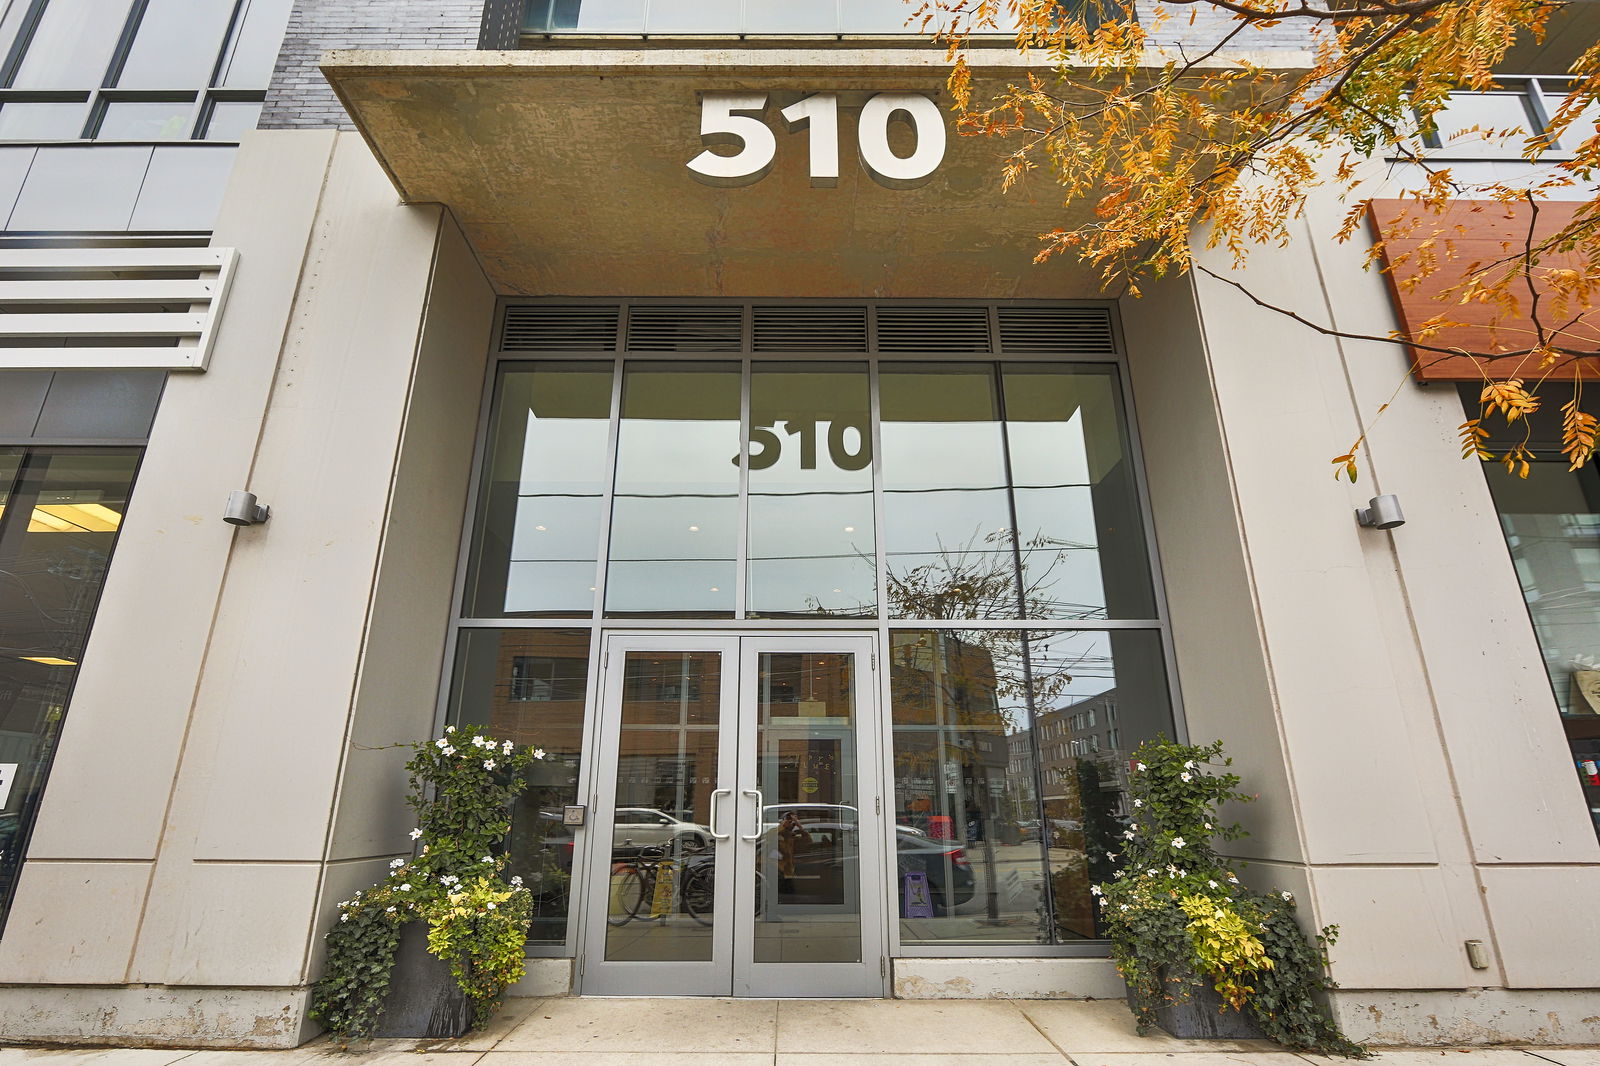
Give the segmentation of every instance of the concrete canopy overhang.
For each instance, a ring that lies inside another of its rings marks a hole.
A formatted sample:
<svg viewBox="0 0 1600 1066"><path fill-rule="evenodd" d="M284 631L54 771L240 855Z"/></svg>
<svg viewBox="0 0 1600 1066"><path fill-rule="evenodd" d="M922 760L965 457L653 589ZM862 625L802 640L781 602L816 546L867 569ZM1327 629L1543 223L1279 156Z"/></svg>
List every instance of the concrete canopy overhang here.
<svg viewBox="0 0 1600 1066"><path fill-rule="evenodd" d="M1094 298L1106 296L1093 271L1063 256L1035 265L1040 234L1073 222L1054 184L1042 172L1002 194L999 166L1010 145L1000 139L948 135L945 159L931 177L915 187L888 188L870 176L856 155L856 115L870 94L916 92L947 103L945 54L939 48L701 48L329 52L322 69L405 202L442 202L456 215L498 291L510 295L740 297L745 298ZM768 93L766 120L779 143L774 163L759 181L733 188L705 185L685 164L705 147L699 131L704 92ZM839 93L839 177L832 187L814 185L809 176L807 130L788 132L776 111L808 94ZM981 54L974 70L980 86L1021 80L1036 64L1005 47ZM891 143L901 156L911 153L915 136L907 123L891 124Z"/></svg>

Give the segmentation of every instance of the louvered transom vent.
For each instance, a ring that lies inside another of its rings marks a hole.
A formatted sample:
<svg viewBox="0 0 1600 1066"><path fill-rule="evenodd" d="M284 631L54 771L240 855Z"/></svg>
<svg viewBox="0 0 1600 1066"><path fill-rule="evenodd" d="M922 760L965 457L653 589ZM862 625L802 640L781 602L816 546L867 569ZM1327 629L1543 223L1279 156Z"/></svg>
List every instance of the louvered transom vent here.
<svg viewBox="0 0 1600 1066"><path fill-rule="evenodd" d="M1114 354L1115 348L1109 315L1103 309L1070 307L1019 307L999 307L997 311L1002 352L1006 354Z"/></svg>
<svg viewBox="0 0 1600 1066"><path fill-rule="evenodd" d="M232 248L81 248L0 249L0 368L205 370L238 255Z"/></svg>
<svg viewBox="0 0 1600 1066"><path fill-rule="evenodd" d="M951 304L741 304L507 305L502 330L503 352L769 353L1048 355L1113 356L1116 350L1109 310L1095 307Z"/></svg>
<svg viewBox="0 0 1600 1066"><path fill-rule="evenodd" d="M512 305L505 308L501 344L502 351L517 352L617 351L621 308L614 306Z"/></svg>
<svg viewBox="0 0 1600 1066"><path fill-rule="evenodd" d="M738 306L670 306L636 305L629 308L626 350L641 352L737 352L743 348L743 308Z"/></svg>
<svg viewBox="0 0 1600 1066"><path fill-rule="evenodd" d="M753 351L758 352L821 352L864 353L868 351L867 307L863 306L824 307L788 306L755 306L753 310Z"/></svg>
<svg viewBox="0 0 1600 1066"><path fill-rule="evenodd" d="M986 353L993 352L989 327L988 308L981 306L885 306L877 308L877 347L880 352Z"/></svg>

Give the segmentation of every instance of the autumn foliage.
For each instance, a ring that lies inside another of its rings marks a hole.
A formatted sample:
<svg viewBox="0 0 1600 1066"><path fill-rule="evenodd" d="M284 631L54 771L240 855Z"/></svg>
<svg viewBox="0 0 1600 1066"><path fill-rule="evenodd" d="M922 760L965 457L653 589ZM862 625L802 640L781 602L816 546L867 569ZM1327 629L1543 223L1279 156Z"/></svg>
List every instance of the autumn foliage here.
<svg viewBox="0 0 1600 1066"><path fill-rule="evenodd" d="M1006 138L1002 185L1043 179L1059 184L1064 203L1093 207L1089 221L1040 234L1039 262L1066 254L1096 268L1106 289L1136 294L1147 280L1194 269L1241 288L1238 281L1194 261L1195 247L1224 248L1242 266L1254 245L1285 245L1310 193L1333 194L1348 203L1340 240L1366 232L1370 158L1398 160L1411 210L1379 231L1368 260L1403 288L1433 281L1438 312L1380 339L1348 334L1277 307L1318 332L1403 343L1417 360L1471 358L1483 383L1480 415L1461 426L1465 455L1501 460L1520 473L1530 457L1524 446L1491 456L1484 420L1522 421L1540 405L1539 387L1556 371L1575 386L1563 413L1565 454L1575 469L1594 457L1596 419L1579 408L1583 382L1596 364L1600 291L1600 205L1594 190L1600 143L1593 119L1600 82L1600 43L1590 41L1567 73L1567 93L1541 132L1477 130L1484 138L1517 137L1527 163L1512 181L1440 163L1421 146L1452 93L1493 90L1498 68L1515 41L1542 39L1561 3L1542 0L1147 0L930 0L920 18L949 48L949 84L963 134ZM1025 83L979 87L970 66L977 33L1015 27L1015 47L1039 62ZM1462 202L1524 222L1489 255L1458 248ZM1491 341L1463 347L1460 328L1488 314ZM1560 224L1537 223L1541 204L1564 200ZM1334 463L1353 477L1360 440Z"/></svg>

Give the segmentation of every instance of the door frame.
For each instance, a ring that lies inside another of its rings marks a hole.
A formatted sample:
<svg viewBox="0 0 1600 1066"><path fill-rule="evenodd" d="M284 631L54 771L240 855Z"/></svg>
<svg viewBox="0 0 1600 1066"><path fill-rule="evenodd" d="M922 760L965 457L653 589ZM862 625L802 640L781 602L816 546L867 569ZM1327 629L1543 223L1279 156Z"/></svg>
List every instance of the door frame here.
<svg viewBox="0 0 1600 1066"><path fill-rule="evenodd" d="M877 630L679 630L608 628L599 633L597 703L584 757L589 805L580 853L573 979L573 994L620 996L735 996L757 998L888 998L892 911L885 908L893 887L885 881L893 821L882 812L892 807L891 781L885 777ZM732 916L713 925L711 960L699 962L605 961L609 873L600 869L601 857L610 855L620 731L607 717L620 706L624 671L611 669L613 652L624 657L628 651L717 651L724 656L720 684L718 782L735 787L732 797L715 796L717 828L733 837L714 846L734 859L726 866L735 873L717 878L714 913ZM740 839L753 832L761 814L739 790L741 768L754 775L756 667L761 652L845 650L860 656L854 678L856 765L860 822L859 892L863 955L860 963L755 963L752 937L737 932L754 928L754 895L736 892L737 873L752 877L755 845ZM735 731L734 743L723 743L728 727ZM861 967L854 976L840 972L853 964Z"/></svg>

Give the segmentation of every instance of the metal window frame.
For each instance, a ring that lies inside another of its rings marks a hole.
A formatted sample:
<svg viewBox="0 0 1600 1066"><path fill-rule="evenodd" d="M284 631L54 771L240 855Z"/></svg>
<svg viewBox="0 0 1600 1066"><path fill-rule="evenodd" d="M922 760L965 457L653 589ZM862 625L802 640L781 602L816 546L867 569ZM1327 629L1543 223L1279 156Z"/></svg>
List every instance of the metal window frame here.
<svg viewBox="0 0 1600 1066"><path fill-rule="evenodd" d="M136 0L132 2L106 68L96 85L86 85L81 89L19 89L12 87L50 0L33 0L0 66L0 107L9 102L88 102L80 137L51 141L0 141L0 146L96 142L108 104L120 101L190 102L191 109L184 137L171 140L120 140L104 143L169 145L189 143L224 145L237 141L206 140L205 133L216 101L264 101L267 89L238 89L219 84L238 45L237 39L251 0L231 0L231 9L205 84L157 89L120 88L116 87L135 42L150 0Z"/></svg>
<svg viewBox="0 0 1600 1066"><path fill-rule="evenodd" d="M594 755L603 685L601 663L604 640L609 634L672 631L778 636L810 633L871 634L881 654L887 655L893 630L1150 631L1158 635L1176 740L1188 740L1166 596L1120 316L1115 302L1088 300L886 300L501 297L497 302L482 393L436 710L436 731L447 725L462 633L479 629L589 629L590 649L577 795L593 809L597 781ZM882 363L1021 363L1107 365L1115 368L1124 435L1150 570L1155 617L1142 619L896 619L887 615L882 464L879 373ZM865 362L868 372L878 614L868 618L748 618L744 599L748 554L748 447L741 447L735 610L732 618L697 619L605 617L604 608L625 362L738 362L741 374L740 435L748 442L751 376L756 363ZM607 443L607 475L597 547L595 597L589 614L573 617L475 617L465 614L469 563L477 542L481 500L499 377L505 365L548 362L610 364L612 391ZM756 306L867 306L867 352L753 352L750 309ZM683 305L744 306L740 352L627 352L629 308ZM937 305L989 308L990 352L923 353L878 351L876 306ZM619 307L615 351L507 351L501 346L508 306ZM1111 332L1111 350L1105 354L1005 353L997 321L1000 307L1091 308L1106 312ZM897 907L884 910L891 958L1106 957L1108 941L1087 939L1058 945L919 944L902 942ZM569 912L564 943L529 944L527 957L571 958L580 950L583 880L577 873L569 884ZM893 789L893 757L890 670L879 670L880 789ZM1035 767L1042 767L1037 735L1032 742Z"/></svg>

